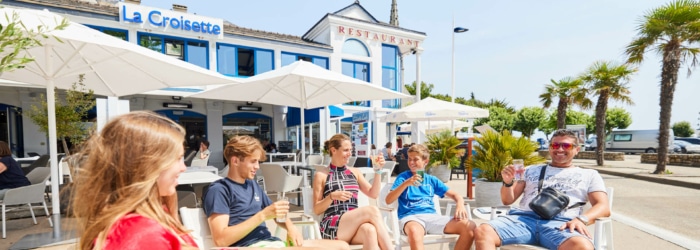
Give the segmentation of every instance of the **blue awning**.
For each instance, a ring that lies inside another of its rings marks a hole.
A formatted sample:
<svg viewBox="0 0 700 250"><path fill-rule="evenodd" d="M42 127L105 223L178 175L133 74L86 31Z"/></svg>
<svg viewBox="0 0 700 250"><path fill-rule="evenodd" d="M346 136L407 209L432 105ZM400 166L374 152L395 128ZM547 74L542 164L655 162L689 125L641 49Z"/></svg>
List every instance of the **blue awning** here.
<svg viewBox="0 0 700 250"><path fill-rule="evenodd" d="M336 117L340 117L344 116L344 111L342 108L335 106L329 106L330 113L330 117L332 118Z"/></svg>
<svg viewBox="0 0 700 250"><path fill-rule="evenodd" d="M300 116L300 109L296 107L288 107L287 118L287 127L299 126L301 117ZM320 115L319 110L324 109L322 106L321 108L309 109L305 110L305 123L307 124L314 123L318 123L320 120ZM336 106L329 106L330 114L331 117L339 117L344 116L344 110Z"/></svg>

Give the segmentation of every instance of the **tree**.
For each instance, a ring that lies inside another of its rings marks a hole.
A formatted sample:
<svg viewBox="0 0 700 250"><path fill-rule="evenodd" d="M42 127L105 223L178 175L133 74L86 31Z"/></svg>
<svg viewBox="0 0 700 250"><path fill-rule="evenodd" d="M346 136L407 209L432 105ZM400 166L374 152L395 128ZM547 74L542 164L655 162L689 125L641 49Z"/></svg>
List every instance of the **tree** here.
<svg viewBox="0 0 700 250"><path fill-rule="evenodd" d="M496 106L491 106L488 108L489 112L489 118L479 118L474 122L474 126L478 126L480 125L487 124L497 131L510 130L514 129L515 119L515 112L511 112L507 109L502 107Z"/></svg>
<svg viewBox="0 0 700 250"><path fill-rule="evenodd" d="M592 101L587 97L588 93L588 89L584 88L584 82L580 79L576 79L569 77L556 81L550 80L552 84L545 85L545 92L539 95L540 100L545 108L549 108L556 97L558 99L557 112L557 129L563 129L566 125L566 111L570 105L578 105L585 109L592 107Z"/></svg>
<svg viewBox="0 0 700 250"><path fill-rule="evenodd" d="M631 125L632 121L631 114L624 109L617 107L606 110L606 117L605 130L606 134L610 134L613 129L624 129Z"/></svg>
<svg viewBox="0 0 700 250"><path fill-rule="evenodd" d="M596 158L598 166L602 166L604 162L603 158L604 146L605 131L606 113L609 100L618 101L632 105L633 103L629 95L630 91L626 84L637 70L626 65L603 61L599 61L594 63L581 77L582 80L590 84L590 88L598 98L595 111L595 127L597 139Z"/></svg>
<svg viewBox="0 0 700 250"><path fill-rule="evenodd" d="M586 113L570 109L566 111L566 120L568 124L579 125L586 125L586 130L588 134L593 130L593 122L590 122L593 120L592 116ZM547 135L547 139L549 139L548 135L555 131L557 128L557 112L554 111L549 113L548 117L547 117L542 125L539 129Z"/></svg>
<svg viewBox="0 0 700 250"><path fill-rule="evenodd" d="M421 100L431 96L431 93L434 88L434 84L428 84L424 82L421 82ZM412 95L416 95L416 83L415 81L410 84L406 84L405 87L409 94Z"/></svg>
<svg viewBox="0 0 700 250"><path fill-rule="evenodd" d="M682 137L691 137L694 133L694 131L690 123L690 122L685 121L681 121L673 124L672 129L674 133L675 136Z"/></svg>
<svg viewBox="0 0 700 250"><path fill-rule="evenodd" d="M645 14L638 25L636 38L625 48L629 63L641 63L644 59L644 55L647 49L653 50L662 55L661 78L660 87L659 140L657 167L653 173L662 175L666 169L666 159L668 152L669 130L675 89L678 78L678 73L682 64L689 65L688 76L692 72L689 70L698 63L697 55L700 50L696 45L700 39L700 2L693 0L677 0L654 9Z"/></svg>
<svg viewBox="0 0 700 250"><path fill-rule="evenodd" d="M92 90L86 90L84 82L84 75L80 74L77 82L73 84L71 89L66 91L65 103L61 103L56 97L56 126L57 138L61 139L63 148L66 155L71 155L67 143L67 138L75 145L83 141L89 135L89 130L82 124L83 118L87 116L88 111L92 109L95 105L95 98ZM34 100L40 103L40 107L32 105L28 114L31 120L39 126L40 130L48 135L48 120L47 101L43 94Z"/></svg>
<svg viewBox="0 0 700 250"><path fill-rule="evenodd" d="M25 64L32 62L34 59L25 54L20 57L21 52L37 46L43 46L39 38L48 38L46 33L51 31L64 29L68 25L68 21L64 19L57 25L50 28L47 26L41 25L37 27L27 27L20 21L18 13L13 13L12 16L6 16L8 24L3 27L0 24L0 55L3 55L0 61L0 72L6 72L18 69L23 68Z"/></svg>
<svg viewBox="0 0 700 250"><path fill-rule="evenodd" d="M547 117L547 113L546 110L539 107L524 107L516 113L514 125L514 129L522 132L523 136L527 137L529 138Z"/></svg>

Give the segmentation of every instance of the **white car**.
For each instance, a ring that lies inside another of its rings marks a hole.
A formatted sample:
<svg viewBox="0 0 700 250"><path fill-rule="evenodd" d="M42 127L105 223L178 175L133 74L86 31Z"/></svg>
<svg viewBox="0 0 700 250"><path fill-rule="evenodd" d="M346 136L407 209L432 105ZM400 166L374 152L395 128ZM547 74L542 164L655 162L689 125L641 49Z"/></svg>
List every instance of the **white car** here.
<svg viewBox="0 0 700 250"><path fill-rule="evenodd" d="M694 144L684 141L678 140L674 140L674 144L679 146L681 148L681 152L679 153L690 154L695 154L700 153L700 145L696 144Z"/></svg>

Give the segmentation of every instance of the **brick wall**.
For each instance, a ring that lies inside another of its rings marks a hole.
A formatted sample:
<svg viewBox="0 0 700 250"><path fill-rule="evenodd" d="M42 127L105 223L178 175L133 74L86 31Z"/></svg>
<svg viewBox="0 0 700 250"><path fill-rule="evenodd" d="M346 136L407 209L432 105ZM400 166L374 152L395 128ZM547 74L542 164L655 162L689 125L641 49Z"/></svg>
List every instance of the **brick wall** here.
<svg viewBox="0 0 700 250"><path fill-rule="evenodd" d="M611 161L624 161L624 153L620 152L604 152L604 160ZM575 157L575 159L596 159L595 151L580 151ZM540 150L542 151L538 151L539 156L546 158L548 160L550 159L549 152L548 150Z"/></svg>
<svg viewBox="0 0 700 250"><path fill-rule="evenodd" d="M700 155L696 154L668 154L667 157L667 164L674 165L700 167ZM646 163L655 164L657 161L657 154L653 153L647 154L646 153L641 155L641 163Z"/></svg>

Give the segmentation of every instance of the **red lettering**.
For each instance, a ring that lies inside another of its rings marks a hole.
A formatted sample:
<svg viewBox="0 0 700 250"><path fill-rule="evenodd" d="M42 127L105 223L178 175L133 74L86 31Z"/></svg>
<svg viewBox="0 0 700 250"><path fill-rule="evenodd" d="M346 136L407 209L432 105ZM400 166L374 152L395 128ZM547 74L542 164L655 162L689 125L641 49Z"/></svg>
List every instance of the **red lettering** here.
<svg viewBox="0 0 700 250"><path fill-rule="evenodd" d="M375 33L373 39L374 40L379 40L379 37L377 33Z"/></svg>
<svg viewBox="0 0 700 250"><path fill-rule="evenodd" d="M404 43L404 39L402 38L400 39L399 40L399 44L403 45Z"/></svg>
<svg viewBox="0 0 700 250"><path fill-rule="evenodd" d="M344 34L345 32L345 27L341 26L338 26L338 33L340 34Z"/></svg>
<svg viewBox="0 0 700 250"><path fill-rule="evenodd" d="M405 40L407 41L407 45L411 46L413 42L413 41L409 39Z"/></svg>
<svg viewBox="0 0 700 250"><path fill-rule="evenodd" d="M357 36L361 37L362 35L362 30L357 29L356 32L356 36Z"/></svg>
<svg viewBox="0 0 700 250"><path fill-rule="evenodd" d="M382 41L386 41L387 39L387 35L385 34L383 34L381 35Z"/></svg>
<svg viewBox="0 0 700 250"><path fill-rule="evenodd" d="M416 41L414 42L415 46L414 48L418 48L419 46L419 41Z"/></svg>
<svg viewBox="0 0 700 250"><path fill-rule="evenodd" d="M367 31L365 31L365 37L368 38L369 38L369 32Z"/></svg>
<svg viewBox="0 0 700 250"><path fill-rule="evenodd" d="M353 28L348 28L348 35L352 35L354 30Z"/></svg>
<svg viewBox="0 0 700 250"><path fill-rule="evenodd" d="M396 43L395 37L396 38L395 36L390 36L390 42L392 43Z"/></svg>

